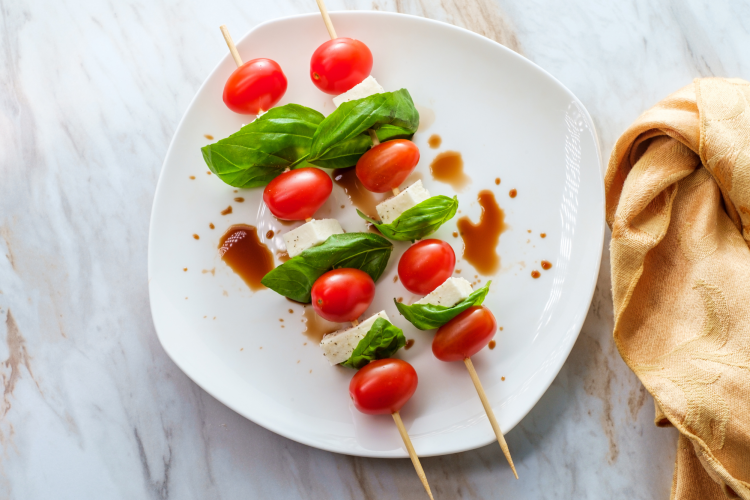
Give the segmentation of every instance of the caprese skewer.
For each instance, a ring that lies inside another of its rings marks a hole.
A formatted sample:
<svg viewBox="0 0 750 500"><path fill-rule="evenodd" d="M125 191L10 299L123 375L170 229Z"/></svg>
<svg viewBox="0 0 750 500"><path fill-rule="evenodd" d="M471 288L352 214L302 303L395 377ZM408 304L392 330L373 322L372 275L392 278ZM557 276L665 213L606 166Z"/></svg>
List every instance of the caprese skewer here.
<svg viewBox="0 0 750 500"><path fill-rule="evenodd" d="M468 299L473 292L471 284L463 278L453 277L456 259L452 246L435 238L414 243L401 257L398 267L399 280L411 293L427 295L414 304L435 306L447 310ZM471 358L491 341L497 331L497 323L491 311L482 305L474 305L467 308L439 327L432 343L432 351L436 358L442 361L464 361L500 446L516 478L518 476L506 442L473 364Z"/></svg>
<svg viewBox="0 0 750 500"><path fill-rule="evenodd" d="M315 311L327 318L337 318L352 321L352 328L324 337L320 344L331 365L352 354L369 330L377 324L388 320L384 310L358 324L356 319L369 307L375 292L374 284L367 274L359 271L363 276L348 270L335 270L321 276L313 285L312 300ZM417 385L417 373L409 363L397 359L380 359L369 363L358 371L350 382L350 396L358 411L371 414L391 413L419 478L431 500L433 496L419 459L401 419L399 411L415 392ZM372 65L372 54L365 44L356 40L337 37L323 0L316 0L331 39L316 50L311 59L311 78L317 87L326 93L341 94L333 100L337 107L348 100L359 99L385 90L370 76ZM419 159L419 150L412 144L381 145L376 134L371 128L370 133L374 146L363 157L370 153L368 158L358 160L356 174L366 187L370 185L377 193L392 190L395 199L405 193L399 193L398 187L413 170ZM343 300L342 297L352 294L369 300ZM346 303L351 311L347 316L339 303ZM402 160L389 167L389 161L395 158Z"/></svg>

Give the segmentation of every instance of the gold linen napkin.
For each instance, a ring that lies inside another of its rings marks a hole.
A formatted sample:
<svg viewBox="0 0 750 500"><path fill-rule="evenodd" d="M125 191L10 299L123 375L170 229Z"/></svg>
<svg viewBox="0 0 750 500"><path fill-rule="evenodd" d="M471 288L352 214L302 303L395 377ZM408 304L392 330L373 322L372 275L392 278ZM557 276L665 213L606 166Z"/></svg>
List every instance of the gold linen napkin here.
<svg viewBox="0 0 750 500"><path fill-rule="evenodd" d="M740 79L703 78L676 92L639 117L619 139L610 158L605 181L607 222L612 230L611 253L612 280L615 317L614 338L621 355L656 400L656 425L673 425L680 431L671 498L678 500L737 498L750 499L750 274L750 83Z"/></svg>

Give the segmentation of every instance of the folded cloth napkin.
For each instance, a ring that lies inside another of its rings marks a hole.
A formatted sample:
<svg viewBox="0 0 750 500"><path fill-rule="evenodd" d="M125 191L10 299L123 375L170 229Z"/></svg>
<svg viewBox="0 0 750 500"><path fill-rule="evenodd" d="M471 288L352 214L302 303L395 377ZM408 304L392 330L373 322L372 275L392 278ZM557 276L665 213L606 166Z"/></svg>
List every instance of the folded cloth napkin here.
<svg viewBox="0 0 750 500"><path fill-rule="evenodd" d="M750 500L750 248L750 83L740 79L703 78L671 95L638 118L619 139L610 158L605 181L607 222L612 230L611 261L615 317L614 338L621 356L656 400L656 425L673 425L680 431L671 498L677 500L739 498Z"/></svg>

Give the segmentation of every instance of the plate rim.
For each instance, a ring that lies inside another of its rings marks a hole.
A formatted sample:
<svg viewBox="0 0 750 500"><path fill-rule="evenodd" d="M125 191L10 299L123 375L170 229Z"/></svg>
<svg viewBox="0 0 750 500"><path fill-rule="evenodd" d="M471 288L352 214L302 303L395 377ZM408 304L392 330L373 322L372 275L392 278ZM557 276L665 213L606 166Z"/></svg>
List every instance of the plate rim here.
<svg viewBox="0 0 750 500"><path fill-rule="evenodd" d="M443 26L495 45L502 50L538 71L551 80L568 95L588 122L594 141L598 166L596 173L598 182L600 223L597 237L599 252L593 271L594 278L591 283L586 314L573 324L576 334L571 337L564 356L559 356L553 366L554 374L537 395L526 413L514 420L508 428L503 430L504 436L513 430L531 411L547 391L559 374L577 340L587 316L597 286L605 235L605 209L603 167L600 141L594 121L586 108L577 96L553 75L529 59L494 40L464 28L445 22L410 14L381 11L357 10L329 11L332 18L343 17L371 16L409 18L413 22ZM210 78L231 56L228 51L213 67L194 94L176 127L161 166L154 194L149 221L147 256L147 272L151 318L159 343L173 363L194 383L212 397L239 415L268 430L283 437L317 449L340 454L373 458L409 458L405 449L386 451L365 450L359 451L347 450L311 439L302 434L295 434L275 425L274 418L264 419L248 415L229 402L211 392L193 377L163 339L156 322L154 298L151 281L152 277L155 213L161 195L164 191L164 174L175 147L176 140L183 128L188 115ZM496 441L494 433L489 429L486 440L455 447L443 452L420 454L420 457L442 456L477 449ZM238 45L257 30L268 25L282 23L288 20L309 17L318 17L320 13L314 12L280 17L264 21L254 26L239 39Z"/></svg>

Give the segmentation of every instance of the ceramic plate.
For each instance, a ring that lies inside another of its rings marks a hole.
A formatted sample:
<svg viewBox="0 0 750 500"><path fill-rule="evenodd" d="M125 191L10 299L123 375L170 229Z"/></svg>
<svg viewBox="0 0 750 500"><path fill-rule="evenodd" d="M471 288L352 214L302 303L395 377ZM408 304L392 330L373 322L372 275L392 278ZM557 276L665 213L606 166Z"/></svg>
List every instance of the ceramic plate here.
<svg viewBox="0 0 750 500"><path fill-rule="evenodd" d="M453 186L433 180L428 166L440 151L460 151L470 183L458 193L461 213L433 236L451 242L459 258L457 269L471 281L494 281L486 302L502 325L495 338L497 346L474 355L474 362L503 431L508 432L528 413L554 379L573 346L586 315L597 279L604 231L604 200L598 145L592 121L577 98L550 75L521 56L488 39L450 25L410 16L376 12L344 12L331 15L339 36L359 38L369 46L375 58L372 73L387 90L408 89L421 114L421 126L414 138L422 153L417 172L432 194L455 195ZM315 341L304 334L303 307L267 290L254 292L220 260L216 245L230 224L253 224L273 252L283 248L282 234L294 227L277 223L262 205L262 189L235 190L208 173L199 148L237 131L249 118L230 112L222 102L223 84L235 67L228 53L198 91L178 128L166 157L157 188L151 221L148 259L151 308L159 340L170 357L197 384L236 412L279 434L317 448L359 456L400 457L408 456L390 416L365 416L351 404L347 389L354 370L329 366ZM406 303L419 299L394 281L399 256L409 245L398 242L366 316L383 309L415 344L397 355L414 365L420 377L417 392L401 413L418 453L423 456L447 454L480 447L495 438L463 363L438 362L431 353L432 331L418 331L398 314L392 299L401 296ZM311 14L270 21L255 28L237 43L242 60L266 56L279 62L289 79L288 91L280 104L299 103L329 114L334 108L330 97L319 92L307 76L311 54L328 36L319 15ZM462 259L462 239L453 237L458 217L479 218L478 191L492 189L509 225L499 241L500 269L492 276L481 275ZM334 192L317 217L337 217L347 231L365 230L344 189L334 184ZM433 133L442 137L442 146L432 150L427 141ZM542 259L553 263L547 272L539 267ZM531 277L533 269L542 272L538 280ZM232 214L220 213L231 204Z"/></svg>

